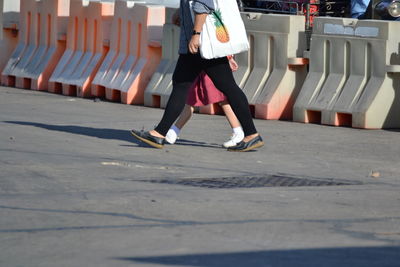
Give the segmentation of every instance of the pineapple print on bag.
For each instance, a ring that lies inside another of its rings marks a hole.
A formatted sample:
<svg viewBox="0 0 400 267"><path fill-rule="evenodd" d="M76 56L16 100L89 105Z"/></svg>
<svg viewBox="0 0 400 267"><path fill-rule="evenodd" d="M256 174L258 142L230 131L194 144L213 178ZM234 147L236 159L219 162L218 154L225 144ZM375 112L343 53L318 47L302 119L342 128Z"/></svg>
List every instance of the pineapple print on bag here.
<svg viewBox="0 0 400 267"><path fill-rule="evenodd" d="M223 22L222 17L222 15L220 9L216 9L212 14L215 21L216 30L216 34L217 40L223 43L229 42L229 34L227 29Z"/></svg>

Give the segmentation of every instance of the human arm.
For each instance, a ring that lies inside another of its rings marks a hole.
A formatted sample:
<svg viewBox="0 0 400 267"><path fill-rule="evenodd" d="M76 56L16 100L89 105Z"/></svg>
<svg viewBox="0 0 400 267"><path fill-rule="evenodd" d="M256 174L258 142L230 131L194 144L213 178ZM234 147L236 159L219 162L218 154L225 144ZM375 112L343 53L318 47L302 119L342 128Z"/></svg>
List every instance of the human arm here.
<svg viewBox="0 0 400 267"><path fill-rule="evenodd" d="M229 55L231 56L227 56L228 60L229 60L229 64L232 71L234 72L238 70L238 65L236 61L235 60L233 55Z"/></svg>
<svg viewBox="0 0 400 267"><path fill-rule="evenodd" d="M201 32L204 24L208 15L214 11L214 5L213 0L196 0L194 1L193 2L192 9L195 15L194 18L194 23L193 32ZM189 46L188 44L189 52L192 53L197 53L200 43L200 35L198 34L194 34L189 41Z"/></svg>
<svg viewBox="0 0 400 267"><path fill-rule="evenodd" d="M195 13L194 23L194 27L193 31L196 32L201 32L206 19L208 15L207 13L203 13L199 14ZM194 54L198 52L199 44L200 46L200 35L198 34L193 34L190 41L188 46L190 53Z"/></svg>

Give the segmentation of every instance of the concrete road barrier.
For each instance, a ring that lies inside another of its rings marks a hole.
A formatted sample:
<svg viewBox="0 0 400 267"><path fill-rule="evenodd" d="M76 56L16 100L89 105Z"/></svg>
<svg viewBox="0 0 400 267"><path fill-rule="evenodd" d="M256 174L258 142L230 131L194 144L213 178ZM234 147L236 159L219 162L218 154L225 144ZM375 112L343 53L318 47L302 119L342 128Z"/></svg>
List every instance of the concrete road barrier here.
<svg viewBox="0 0 400 267"><path fill-rule="evenodd" d="M17 44L18 40L18 33L19 15L20 5L19 1L11 0L1 0L0 3L0 52L0 73L2 72L8 61Z"/></svg>
<svg viewBox="0 0 400 267"><path fill-rule="evenodd" d="M138 4L132 2L120 1L116 1L114 15L112 25L112 31L110 43L110 49L93 81L94 91L104 90L106 98L113 101L120 101L127 104L144 104L144 92L153 74L156 70L161 58L161 49L162 27L165 22L165 7L161 6Z"/></svg>
<svg viewBox="0 0 400 267"><path fill-rule="evenodd" d="M24 0L21 6L20 23L20 35L19 42L13 53L7 63L2 73L2 83L11 86L22 88L42 90L47 90L48 86L48 81L63 53L65 49L65 44L59 41L59 36L65 35L67 25L66 21L69 15L69 0Z"/></svg>
<svg viewBox="0 0 400 267"><path fill-rule="evenodd" d="M332 18L321 18L316 18L310 52L310 71L295 104L294 113L294 120L300 122L311 122L339 126L348 126L373 129L400 127L400 99L399 70L400 60L398 56L400 39L398 22L371 20L359 21L354 19Z"/></svg>
<svg viewBox="0 0 400 267"><path fill-rule="evenodd" d="M147 106L165 108L172 90L172 75L175 68L178 56L180 28L172 23L172 15L176 12L177 8L166 8L166 22L163 27L162 50L162 58L145 91L144 98L144 105Z"/></svg>
<svg viewBox="0 0 400 267"><path fill-rule="evenodd" d="M234 74L237 82L243 89L254 112L255 118L266 119L292 119L292 107L307 73L307 60L303 58L303 53L306 49L306 44L304 20L304 16L262 14L252 13L243 13L242 17L245 23L250 42L250 51L240 54L236 56L239 66L239 70Z"/></svg>
<svg viewBox="0 0 400 267"><path fill-rule="evenodd" d="M114 9L114 3L88 2L80 0L71 0L70 7L71 13L69 17L67 37L67 48L50 79L49 87L49 91L74 96L91 97L91 83L107 52L107 50L103 43L104 39L110 38L105 36L106 32L106 28L110 26Z"/></svg>

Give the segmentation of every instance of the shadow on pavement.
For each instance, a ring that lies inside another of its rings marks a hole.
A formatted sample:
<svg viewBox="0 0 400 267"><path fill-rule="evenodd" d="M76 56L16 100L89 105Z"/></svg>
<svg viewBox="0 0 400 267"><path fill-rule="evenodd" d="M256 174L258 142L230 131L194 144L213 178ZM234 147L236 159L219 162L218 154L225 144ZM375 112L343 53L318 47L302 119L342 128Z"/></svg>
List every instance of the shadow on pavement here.
<svg viewBox="0 0 400 267"><path fill-rule="evenodd" d="M21 125L27 126L31 126L48 130L55 131L65 132L79 135L83 135L93 137L104 139L117 140L132 142L136 141L132 136L129 131L125 130L110 129L104 128L96 128L80 126L70 125L53 125L33 122L17 121L4 121L5 123Z"/></svg>
<svg viewBox="0 0 400 267"><path fill-rule="evenodd" d="M222 148L222 145L214 143L209 143L197 141L182 139L180 139L176 141L177 146L178 145L189 146L206 147L218 148Z"/></svg>
<svg viewBox="0 0 400 267"><path fill-rule="evenodd" d="M352 267L398 267L400 262L400 246L385 246L383 247L351 247L329 248L303 249L281 250L240 252L232 253L198 254L146 257L129 257L113 258L117 260L140 263L155 264L171 266L215 267L227 266L232 267L264 267L268 266L291 267Z"/></svg>
<svg viewBox="0 0 400 267"><path fill-rule="evenodd" d="M53 125L34 122L16 121L2 121L5 123L14 124L18 125L31 126L48 130L55 131L65 132L75 134L104 139L125 141L139 145L139 146L148 147L148 146L139 141L132 137L129 130L123 130L103 128L96 128L80 126L72 125ZM181 139L176 142L177 145L191 146L208 147L219 148L222 146L218 144L211 144L203 142L199 142L188 140Z"/></svg>

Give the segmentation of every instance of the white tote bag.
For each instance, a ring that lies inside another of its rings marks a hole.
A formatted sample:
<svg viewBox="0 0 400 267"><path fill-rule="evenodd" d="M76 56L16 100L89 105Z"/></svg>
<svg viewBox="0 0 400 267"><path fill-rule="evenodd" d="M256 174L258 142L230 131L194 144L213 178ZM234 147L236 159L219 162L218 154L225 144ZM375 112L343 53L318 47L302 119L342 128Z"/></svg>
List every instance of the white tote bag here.
<svg viewBox="0 0 400 267"><path fill-rule="evenodd" d="M202 57L208 59L217 58L235 54L249 50L249 44L246 31L236 0L214 0L215 11L207 16L207 18L200 35L200 52ZM194 14L192 11L192 15L194 19Z"/></svg>

